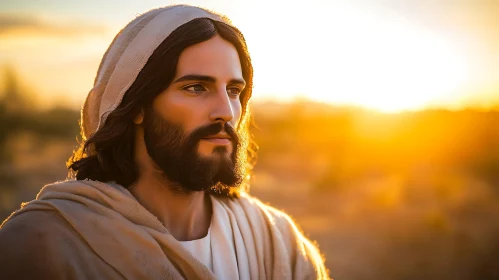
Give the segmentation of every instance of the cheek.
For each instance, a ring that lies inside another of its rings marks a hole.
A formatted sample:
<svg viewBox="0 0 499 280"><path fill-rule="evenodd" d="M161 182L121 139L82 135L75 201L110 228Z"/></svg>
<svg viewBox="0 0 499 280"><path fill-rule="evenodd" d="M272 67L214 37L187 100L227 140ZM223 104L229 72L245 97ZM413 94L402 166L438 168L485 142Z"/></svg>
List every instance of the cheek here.
<svg viewBox="0 0 499 280"><path fill-rule="evenodd" d="M242 109L242 105L239 99L238 99L234 101L232 106L234 118L233 121L234 127L236 127L239 123L241 119Z"/></svg>
<svg viewBox="0 0 499 280"><path fill-rule="evenodd" d="M192 101L192 99L186 98L182 95L171 92L167 95L158 96L158 97L154 102L154 108L162 117L171 122L182 126L185 131L190 131L196 127L202 117L203 113L203 105Z"/></svg>

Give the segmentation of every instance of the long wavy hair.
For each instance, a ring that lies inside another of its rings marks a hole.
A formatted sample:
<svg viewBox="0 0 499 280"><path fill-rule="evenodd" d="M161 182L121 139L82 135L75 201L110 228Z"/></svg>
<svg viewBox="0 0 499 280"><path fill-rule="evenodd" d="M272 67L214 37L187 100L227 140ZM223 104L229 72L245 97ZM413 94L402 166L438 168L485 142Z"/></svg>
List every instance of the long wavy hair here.
<svg viewBox="0 0 499 280"><path fill-rule="evenodd" d="M247 85L239 97L242 105L242 115L237 130L248 142L245 163L246 174L242 184L237 187L213 188L210 192L217 195L236 197L242 192L248 192L252 170L256 160L256 153L257 147L250 132L250 127L252 123L251 113L248 104L252 94L253 68L245 40L241 32L236 28L224 23L205 18L199 18L191 21L181 26L174 31L158 46L125 94L121 103L108 117L104 124L92 135L85 141L81 142L79 147L72 155L67 163L69 178L80 180L88 179L104 182L113 181L127 188L138 179L138 168L134 159L134 125L133 120L143 108L152 102L155 97L167 88L172 81L176 73L177 64L182 51L188 47L208 40L218 35L233 45L237 50L242 68L242 73Z"/></svg>

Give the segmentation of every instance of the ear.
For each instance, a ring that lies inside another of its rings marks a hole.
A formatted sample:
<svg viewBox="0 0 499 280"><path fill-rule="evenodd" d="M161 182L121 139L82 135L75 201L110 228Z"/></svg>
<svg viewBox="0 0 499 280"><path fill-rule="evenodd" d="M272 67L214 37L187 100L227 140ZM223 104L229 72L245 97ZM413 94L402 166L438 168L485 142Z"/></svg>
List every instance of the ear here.
<svg viewBox="0 0 499 280"><path fill-rule="evenodd" d="M133 122L138 125L138 124L142 124L144 117L144 111L142 108L141 110L134 119Z"/></svg>

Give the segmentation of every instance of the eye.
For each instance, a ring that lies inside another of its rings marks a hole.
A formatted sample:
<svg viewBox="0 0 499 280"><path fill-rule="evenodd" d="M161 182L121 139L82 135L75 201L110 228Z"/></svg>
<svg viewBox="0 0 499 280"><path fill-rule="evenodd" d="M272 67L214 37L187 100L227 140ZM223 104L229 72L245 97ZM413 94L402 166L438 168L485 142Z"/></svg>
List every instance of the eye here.
<svg viewBox="0 0 499 280"><path fill-rule="evenodd" d="M232 88L228 88L227 91L228 94L234 97L238 97L241 94L242 90L240 88L236 87L230 87Z"/></svg>
<svg viewBox="0 0 499 280"><path fill-rule="evenodd" d="M186 87L183 88L183 90L185 90L189 92L190 93L194 93L198 94L198 93L206 91L206 89L203 85L199 84L193 84L195 85L190 85Z"/></svg>

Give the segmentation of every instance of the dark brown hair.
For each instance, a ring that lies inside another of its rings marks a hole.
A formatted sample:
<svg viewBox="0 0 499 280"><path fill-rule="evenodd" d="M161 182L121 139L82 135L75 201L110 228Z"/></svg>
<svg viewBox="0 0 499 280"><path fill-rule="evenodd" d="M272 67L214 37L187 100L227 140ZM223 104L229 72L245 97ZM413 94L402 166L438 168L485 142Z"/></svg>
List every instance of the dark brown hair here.
<svg viewBox="0 0 499 280"><path fill-rule="evenodd" d="M141 110L151 103L156 96L167 88L175 76L178 60L182 51L188 47L208 40L218 35L235 46L239 55L243 77L247 84L240 96L243 112L237 131L251 143L247 146L246 177L242 185L238 188L231 188L223 194L236 197L240 191L249 191L249 180L256 158L256 144L252 141L250 132L251 118L248 103L252 93L253 69L245 40L241 32L236 28L224 23L205 18L199 18L191 21L181 26L174 31L158 46L125 94L121 103L107 118L104 124L75 151L68 161L69 177L80 180L87 179L104 182L113 181L125 187L133 183L138 177L138 170L134 158L134 129L133 120Z"/></svg>

